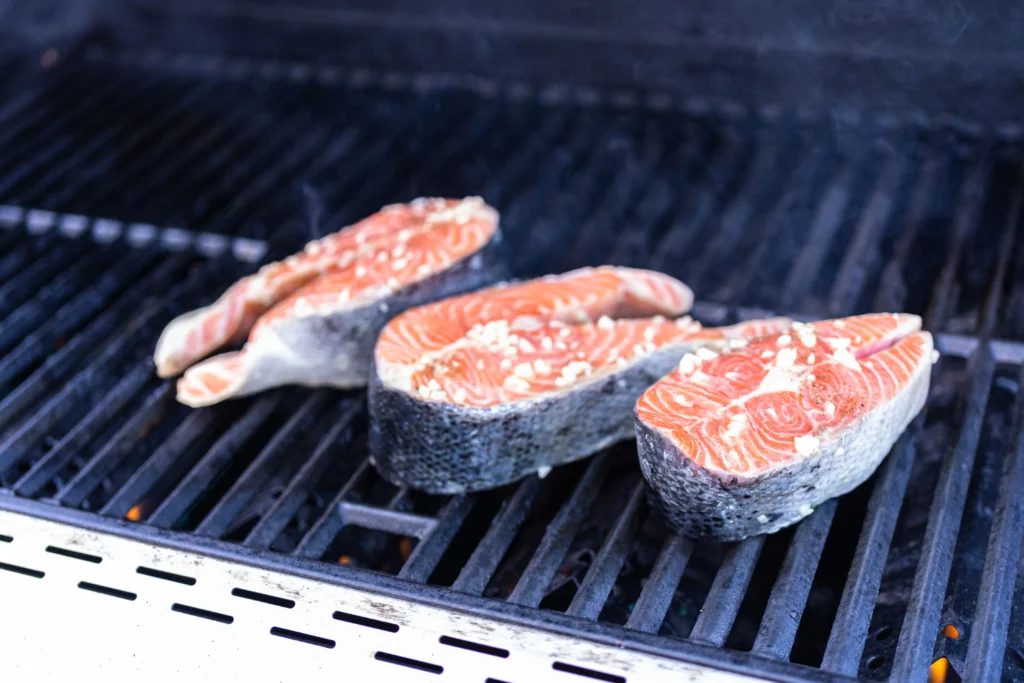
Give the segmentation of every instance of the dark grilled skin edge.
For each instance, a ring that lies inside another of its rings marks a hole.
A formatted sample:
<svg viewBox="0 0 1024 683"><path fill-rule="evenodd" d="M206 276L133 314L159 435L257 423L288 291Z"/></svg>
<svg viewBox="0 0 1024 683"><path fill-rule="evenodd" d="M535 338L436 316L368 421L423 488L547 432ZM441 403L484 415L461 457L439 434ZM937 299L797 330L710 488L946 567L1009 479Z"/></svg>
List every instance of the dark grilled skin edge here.
<svg viewBox="0 0 1024 683"><path fill-rule="evenodd" d="M817 455L746 480L707 470L683 455L669 439L636 417L636 434L640 467L647 484L651 507L673 528L688 538L733 541L773 532L796 523L823 502L849 492L868 479L884 459L898 438L924 406L931 373L925 368L889 403L870 412L832 441Z"/></svg>
<svg viewBox="0 0 1024 683"><path fill-rule="evenodd" d="M423 400L384 385L374 367L369 390L371 460L383 477L393 483L433 493L461 493L495 488L524 478L545 467L552 467L585 458L614 443L634 436L633 406L644 390L673 369L690 346L664 348L619 371L578 388L551 396L484 409Z"/></svg>

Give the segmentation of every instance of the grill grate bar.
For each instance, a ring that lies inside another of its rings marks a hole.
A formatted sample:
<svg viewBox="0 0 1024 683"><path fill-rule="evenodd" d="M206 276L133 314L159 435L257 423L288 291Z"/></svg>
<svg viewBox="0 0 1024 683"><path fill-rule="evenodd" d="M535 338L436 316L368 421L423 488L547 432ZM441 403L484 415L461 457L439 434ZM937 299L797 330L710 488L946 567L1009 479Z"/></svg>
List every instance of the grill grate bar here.
<svg viewBox="0 0 1024 683"><path fill-rule="evenodd" d="M452 585L453 590L478 595L483 592L528 515L532 505L541 487L541 481L537 476L532 476L518 486L514 494L503 502L501 510L494 518L486 534L480 542Z"/></svg>
<svg viewBox="0 0 1024 683"><path fill-rule="evenodd" d="M363 408L360 401L346 406L326 435L322 437L311 455L272 506L246 537L244 544L252 548L269 548L274 541L283 530L309 493L311 486L323 473L337 455L339 443L346 440L356 418L362 414Z"/></svg>
<svg viewBox="0 0 1024 683"><path fill-rule="evenodd" d="M572 119L567 111L563 110L553 116L545 117L536 133L530 135L526 144L519 147L510 147L516 143L516 135L510 134L506 136L506 144L512 149L505 158L503 167L483 185L482 196L491 200L495 206L509 205L508 214L513 216L520 201L512 201L512 197L525 191L523 187L531 178L531 174L536 170L538 157L550 148L555 140L564 135ZM510 225L517 225L515 220L505 221Z"/></svg>
<svg viewBox="0 0 1024 683"><path fill-rule="evenodd" d="M510 202L504 223L516 229L520 226L524 237L522 250L516 259L521 262L534 255L551 249L559 231L547 222L537 218L542 206L550 202L550 194L562 185L561 178L576 167L573 161L585 155L581 150L594 149L598 135L597 121L586 112L574 120L575 125L570 127L568 139L563 140L564 149L569 150L566 155L557 155L546 163L535 157L523 157L534 171L539 170L533 182L516 194L506 190ZM532 150L540 156L549 150Z"/></svg>
<svg viewBox="0 0 1024 683"><path fill-rule="evenodd" d="M190 447L224 422L227 416L219 411L192 411L172 433L145 461L107 502L100 510L100 514L107 516L124 517L134 505L142 499L159 481L174 477L176 473L189 468L194 464L194 459L186 454Z"/></svg>
<svg viewBox="0 0 1024 683"><path fill-rule="evenodd" d="M517 272L536 272L546 258L549 263L551 254L547 248L554 248L559 239L565 239L565 234L555 226L566 225L578 225L581 218L588 214L599 184L606 177L613 173L613 166L620 164L612 155L614 140L622 134L618 126L613 125L589 148L574 150L572 166L572 181L570 187L560 186L546 188L549 200L545 204L545 210L539 226L532 231L531 240L542 239L547 249L530 248L521 250L513 256L513 269ZM565 250L567 259L556 259L555 270L562 271L569 269L578 256L579 248L574 249L571 245ZM649 157L640 162L649 168ZM651 156L648 150L644 157Z"/></svg>
<svg viewBox="0 0 1024 683"><path fill-rule="evenodd" d="M152 376L152 368L147 365L140 365L135 368L101 399L96 406L43 457L34 464L14 485L15 492L24 496L34 496L73 459L99 432L109 419L118 414L142 389Z"/></svg>
<svg viewBox="0 0 1024 683"><path fill-rule="evenodd" d="M730 301L747 300L744 294L750 287L759 263L763 263L768 256L769 251L776 242L780 230L792 220L792 208L809 188L813 186L813 178L819 174L821 168L828 159L828 150L824 145L816 144L806 152L787 183L785 189L772 209L765 212L767 216L760 232L758 244L742 262L734 265L732 269L736 274L726 280L716 290L714 298L720 301Z"/></svg>
<svg viewBox="0 0 1024 683"><path fill-rule="evenodd" d="M639 160L628 159L611 170L612 176L601 190L598 186L597 177L591 177L591 184L577 194L579 200L572 210L579 219L573 222L582 223L574 244L570 245L568 253L574 266L579 263L592 263L594 258L605 259L613 246L616 232L615 226L622 223L627 210L636 203L638 193L650 184L653 174L662 161L663 141L657 138L654 125L648 126L640 143ZM588 206L591 197L594 197L594 206ZM615 160L611 159L606 161L610 166Z"/></svg>
<svg viewBox="0 0 1024 683"><path fill-rule="evenodd" d="M0 446L0 470L5 470L28 453L31 449L33 444L43 437L46 431L74 412L83 403L89 404L102 398L102 383L109 367L123 356L128 337L115 342L97 359L96 363L77 375L37 411L33 414L5 441Z"/></svg>
<svg viewBox="0 0 1024 683"><path fill-rule="evenodd" d="M845 252L828 301L828 314L837 317L853 313L860 298L869 272L869 265L877 256L879 237L889 222L896 200L896 194L907 166L907 157L903 154L890 154L879 176L866 207L858 220L850 246Z"/></svg>
<svg viewBox="0 0 1024 683"><path fill-rule="evenodd" d="M621 569L641 523L641 517L644 513L645 487L644 481L640 481L634 487L630 498L588 570L568 609L567 614L589 620L596 620L606 602Z"/></svg>
<svg viewBox="0 0 1024 683"><path fill-rule="evenodd" d="M333 173L346 157L354 158L354 153L362 142L358 130L350 135L348 131L318 155L305 163L306 187L314 188L324 183L324 173ZM259 222L268 218L275 222L283 222L284 219L278 217L290 213L292 209L290 202L281 197L267 206L266 201L257 206L247 207L246 217L241 221ZM229 232L232 225L238 222L227 207L211 220L211 230Z"/></svg>
<svg viewBox="0 0 1024 683"><path fill-rule="evenodd" d="M468 495L458 495L453 498L440 513L437 522L424 538L418 543L398 574L399 578L419 582L427 581L464 521L473 508L476 498Z"/></svg>
<svg viewBox="0 0 1024 683"><path fill-rule="evenodd" d="M307 129L304 135L298 136L300 142L296 143L296 138L289 138L279 134L264 142L260 147L260 151L244 166L234 165L229 167L206 187L195 200L195 206L204 207L190 218L193 225L207 225L215 214L231 215L233 220L241 222L241 217L236 212L241 202L249 203L254 197L258 197L259 188L278 182L304 158L326 141L327 130L317 127L306 117L301 117L297 125Z"/></svg>
<svg viewBox="0 0 1024 683"><path fill-rule="evenodd" d="M42 366L0 403L0 416L13 416L41 397L51 383L61 380L74 370L78 362L116 329L129 314L151 293L171 287L173 276L182 270L185 260L179 256L166 261L150 275L126 290L113 304L91 322L58 351L49 356ZM0 386L9 384L44 356L57 340L76 329L104 306L137 272L129 266L126 270L112 269L110 278L104 278L103 286L84 293L57 311L49 322L29 336L0 362ZM146 258L137 258L136 265L148 263Z"/></svg>
<svg viewBox="0 0 1024 683"><path fill-rule="evenodd" d="M425 538L437 526L437 520L429 517L392 510L378 508L358 503L346 502L340 502L338 510L343 525L353 525L385 532L397 535L408 536L420 539Z"/></svg>
<svg viewBox="0 0 1024 683"><path fill-rule="evenodd" d="M211 447L147 519L147 523L158 527L170 528L191 508L222 469L228 465L256 429L268 419L274 411L278 409L284 400L284 394L275 392L254 403Z"/></svg>
<svg viewBox="0 0 1024 683"><path fill-rule="evenodd" d="M208 92L206 88L196 88L170 105L158 97L143 107L132 101L128 112L119 119L119 125L111 127L104 132L90 135L88 144L83 145L63 164L55 165L41 177L32 181L32 192L25 200L29 205L38 203L51 207L80 191L87 182L109 176L116 168L114 161L127 160L135 150L149 149L151 141L167 133L174 121L191 108ZM118 157L105 153L110 146L116 146L120 151Z"/></svg>
<svg viewBox="0 0 1024 683"><path fill-rule="evenodd" d="M0 179L0 197L21 197L25 185L32 187L30 196L38 199L23 202L30 205L36 203L50 185L56 182L67 169L85 165L86 160L111 145L117 135L123 132L129 125L145 119L163 105L161 101L144 97L129 98L127 102L121 100L122 93L115 93L117 100L113 103L105 98L99 104L97 116L91 120L96 129L90 130L85 140L76 136L67 136L57 143L44 146L44 151L29 156L27 161L20 163ZM122 117L112 118L106 115L110 107L122 110ZM58 157L63 163L53 163Z"/></svg>
<svg viewBox="0 0 1024 683"><path fill-rule="evenodd" d="M156 322L161 309L154 306L142 314L130 332L116 338L95 358L60 389L41 409L36 411L0 449L0 468L9 466L11 459L20 455L20 447L30 441L41 437L43 432L74 411L83 401L90 402L99 399L104 383L119 363L123 363L130 350L148 333ZM3 404L8 404L19 395L16 391Z"/></svg>
<svg viewBox="0 0 1024 683"><path fill-rule="evenodd" d="M252 497L262 490L270 478L272 470L303 435L309 431L329 401L330 395L325 391L316 391L299 407L285 425L275 433L252 462L196 528L196 533L213 537L221 537Z"/></svg>
<svg viewBox="0 0 1024 683"><path fill-rule="evenodd" d="M57 503L70 506L77 505L111 473L137 443L143 439L154 424L172 407L174 383L165 382L152 391L141 404L137 410L106 444L71 480L53 499Z"/></svg>
<svg viewBox="0 0 1024 683"><path fill-rule="evenodd" d="M339 201L340 197L355 194L363 198L364 205L376 207L388 201L400 184L402 175L412 178L425 163L437 164L430 169L441 169L448 160L441 155L425 153L424 147L437 136L457 136L469 111L458 111L450 117L425 118L428 100L424 100L419 107L420 117L409 117L394 135L375 145L365 153L359 155L356 164L342 184L323 193L327 205L340 204L342 208L324 219L325 232L334 232L358 219L358 206ZM430 122L415 139L409 149L402 149L398 143L403 133L417 123L421 123L426 118ZM401 164L382 163L382 159L397 159L403 159ZM388 168L388 172L378 172L382 168Z"/></svg>
<svg viewBox="0 0 1024 683"><path fill-rule="evenodd" d="M687 272L687 277L696 285L704 283L709 268L718 263L732 251L742 237L744 230L749 224L755 208L755 203L765 190L770 181L773 172L777 169L781 148L776 139L768 139L757 145L754 156L729 204L722 212L712 236L698 258L694 260ZM654 262L664 262L664 257L658 256Z"/></svg>
<svg viewBox="0 0 1024 683"><path fill-rule="evenodd" d="M0 149L6 141L19 136L29 124L39 121L47 112L46 108L41 105L38 91L28 88L20 90L18 94L8 98L0 109L0 121L3 125L0 129L4 133L0 138ZM51 90L55 92L63 92L67 89L74 88L85 70L80 63L75 63L57 73L51 86ZM39 118L33 118L28 115L34 111Z"/></svg>
<svg viewBox="0 0 1024 683"><path fill-rule="evenodd" d="M565 555L579 525L588 512L611 465L607 452L594 457L574 489L569 499L562 507L548 526L538 547L508 599L514 604L532 607L537 607Z"/></svg>
<svg viewBox="0 0 1024 683"><path fill-rule="evenodd" d="M190 131L192 127L184 127L161 138L161 142L152 148L148 154L140 155L135 163L125 167L125 174L137 173L142 175L138 195L160 207L162 215L176 215L176 211L169 207L161 206L164 200L158 191L174 179L185 177L181 180L185 193L197 186L187 169L199 165L201 159L204 166L209 163L213 154L212 150L227 147L237 148L241 143L222 142L228 134L240 130L245 131L251 122L242 110L232 110L220 118L216 118L195 137L187 137L177 145L179 139ZM174 153L167 161L153 167L152 158L162 159L173 144Z"/></svg>
<svg viewBox="0 0 1024 683"><path fill-rule="evenodd" d="M60 307L78 292L88 289L91 284L87 281L101 265L96 259L79 259L49 284L44 286L32 297L13 310L5 319L0 320L0 352L11 348L42 323L53 315L53 309Z"/></svg>
<svg viewBox="0 0 1024 683"><path fill-rule="evenodd" d="M821 554L825 544L837 506L836 498L822 504L812 515L797 527L778 577L772 590L753 648L753 652L785 659L789 657L801 618L804 611Z"/></svg>
<svg viewBox="0 0 1024 683"><path fill-rule="evenodd" d="M1003 307L1003 289L1009 267L1009 263L1014 251L1013 246L1020 222L1022 205L1024 201L1024 165L1018 170L1017 179L999 246L998 259L989 290L982 306L977 336L983 339L989 339L998 325L1000 312Z"/></svg>
<svg viewBox="0 0 1024 683"><path fill-rule="evenodd" d="M994 358L988 345L983 345L967 363L972 377L964 408L964 418L956 446L943 463L923 543L921 559L918 565L893 665L892 674L893 680L911 680L917 672L926 670L934 649L936 630L946 589L955 543L961 520L973 463L981 432L995 366Z"/></svg>
<svg viewBox="0 0 1024 683"><path fill-rule="evenodd" d="M52 244L52 241L44 237L32 242L21 239L13 249L0 260L0 278L4 283L14 277L38 258L39 253ZM18 228L10 230L9 234L22 238L20 225Z"/></svg>
<svg viewBox="0 0 1024 683"><path fill-rule="evenodd" d="M69 267L69 263L75 258L77 250L75 243L65 242L53 246L26 269L0 286L0 320L10 315L16 308L38 293L44 283L52 281L58 272Z"/></svg>
<svg viewBox="0 0 1024 683"><path fill-rule="evenodd" d="M838 674L851 675L856 674L882 578L885 563L917 449L916 435L923 423L923 417L919 417L897 443L892 454L884 462L868 504L865 520L834 622L821 668Z"/></svg>
<svg viewBox="0 0 1024 683"><path fill-rule="evenodd" d="M690 121L683 126L683 138L679 145L677 161L679 172L679 182L684 186L694 181L695 176L700 177L704 167L708 168L708 177L703 181L704 185L711 184L713 175L711 169L719 170L723 160L721 149L716 150L714 141L710 138L705 129L694 121ZM698 230L686 230L691 221L691 212L684 206L685 197L676 196L672 198L671 209L665 218L669 223L659 240L650 265L655 269L674 270L668 265L684 257L691 245L696 239Z"/></svg>
<svg viewBox="0 0 1024 683"><path fill-rule="evenodd" d="M298 557L311 558L319 558L323 556L331 543L346 523L340 512L344 500L352 490L371 469L368 459L364 459L342 487L331 503L327 505L320 517L313 525L297 545L292 554Z"/></svg>
<svg viewBox="0 0 1024 683"><path fill-rule="evenodd" d="M109 96L116 95L118 91L112 81L99 86L93 83L86 83L71 78L69 83L62 84L60 88L66 88L64 96L73 98L81 96L78 107L72 108L63 108L54 115L53 110L39 101L43 98L37 98L31 103L36 116L20 118L17 123L4 127L0 137L0 147L3 151L3 159L19 160L24 158L31 149L39 149L38 140L60 136L53 130L66 131L69 124L99 105Z"/></svg>
<svg viewBox="0 0 1024 683"><path fill-rule="evenodd" d="M1015 587L1024 521L1024 498L1021 493L1024 488L1024 401L1018 391L1016 403L1016 437L1013 449L1007 454L986 553L973 629L971 633L963 681L1001 680L1002 671ZM1024 367L1018 379L1018 386L1024 386Z"/></svg>
<svg viewBox="0 0 1024 683"><path fill-rule="evenodd" d="M161 147L166 148L169 138L173 139L173 124L181 118L185 118L187 128L193 129L204 120L201 116L194 119L181 115L196 110L195 104L209 93L208 88L197 88L170 106L164 107L158 116L142 116L140 121L134 121L128 129L132 132L122 140L117 140L119 168L113 167L114 156L104 155L98 163L70 162L59 168L59 172L73 171L69 176L54 176L49 183L38 181L36 195L42 198L43 205L49 207L59 207L92 182L101 182L100 199L104 200L114 194L118 183L103 182L103 178L108 178L116 172L125 178L129 178L127 164L137 151L145 150L151 159L158 156ZM93 206L105 206L107 202L93 200ZM58 188L48 188L60 180ZM135 156L135 164L139 164L139 157ZM96 150L102 152L102 147Z"/></svg>
<svg viewBox="0 0 1024 683"><path fill-rule="evenodd" d="M796 303L806 292L810 291L844 215L856 176L857 161L849 160L844 162L842 167L824 192L811 223L809 234L805 237L804 245L791 268L781 296L781 304L784 310L796 309Z"/></svg>
<svg viewBox="0 0 1024 683"><path fill-rule="evenodd" d="M738 543L731 548L717 574L697 620L689 637L690 640L710 644L716 647L722 647L725 643L737 615L765 541L765 536L758 536Z"/></svg>
<svg viewBox="0 0 1024 683"><path fill-rule="evenodd" d="M298 145L287 155L272 164L268 164L269 170L243 186L217 214L223 219L215 223L212 217L200 217L199 223L209 223L217 227L228 219L239 224L244 224L247 216L255 215L267 202L259 198L268 198L272 196L271 189L280 182L281 178L303 167L313 172L310 158L318 148L323 148L319 156L312 159L314 163L319 160L325 163L338 161L352 150L358 138L358 131L349 129L331 143L327 142L327 131L321 131L319 135L310 135L306 140L306 144Z"/></svg>
<svg viewBox="0 0 1024 683"><path fill-rule="evenodd" d="M684 573L694 546L692 541L680 535L672 535L666 541L635 605L626 624L627 628L650 633L657 633L671 604L674 593Z"/></svg>
<svg viewBox="0 0 1024 683"><path fill-rule="evenodd" d="M953 227L953 232L947 258L937 278L932 292L931 303L924 317L924 328L937 330L942 328L950 312L950 307L955 304L956 294L955 290L957 266L960 260L964 245L973 228L977 225L985 201L987 181L992 167L992 148L986 144L978 155L963 185Z"/></svg>
<svg viewBox="0 0 1024 683"><path fill-rule="evenodd" d="M903 274L912 249L919 234L929 218L934 191L939 182L944 164L945 156L937 144L930 144L927 150L920 174L909 201L908 211L891 257L882 273L874 304L874 310L887 311L903 310L907 292Z"/></svg>

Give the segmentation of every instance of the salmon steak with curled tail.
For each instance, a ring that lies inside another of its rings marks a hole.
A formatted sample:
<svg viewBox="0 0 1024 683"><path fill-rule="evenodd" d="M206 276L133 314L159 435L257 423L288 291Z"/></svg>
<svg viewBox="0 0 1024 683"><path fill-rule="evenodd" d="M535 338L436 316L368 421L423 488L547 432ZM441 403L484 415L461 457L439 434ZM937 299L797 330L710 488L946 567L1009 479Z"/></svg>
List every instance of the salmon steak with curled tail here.
<svg viewBox="0 0 1024 683"><path fill-rule="evenodd" d="M237 282L215 303L177 318L168 325L157 344L155 359L159 375L166 377L187 370L178 383L178 400L190 406L201 406L287 384L349 388L367 385L373 347L381 328L395 314L418 305L494 283L504 276L499 250L501 241L497 212L476 197L461 200L426 199L390 206L350 227L308 244L303 252L263 267L260 271ZM206 355L248 337L242 350L223 354L193 365Z"/></svg>
<svg viewBox="0 0 1024 683"><path fill-rule="evenodd" d="M636 403L636 424L640 464L654 502L673 527L688 537L732 541L775 531L798 522L821 503L854 489L872 474L925 403L929 388L931 364L938 358L930 333L921 331L921 318L906 314L874 314L793 326L792 331L756 340L737 352L707 360L684 355L679 368L649 388Z"/></svg>
<svg viewBox="0 0 1024 683"><path fill-rule="evenodd" d="M372 461L383 476L394 483L434 493L453 493L494 488L587 456L633 435L632 407L641 392L678 363L685 352L745 345L746 339L788 327L788 320L775 320L710 330L687 318L669 320L685 313L692 304L692 292L682 283L661 273L627 268L597 267L492 288L413 309L393 319L382 332L374 356L375 369L370 388L370 445Z"/></svg>

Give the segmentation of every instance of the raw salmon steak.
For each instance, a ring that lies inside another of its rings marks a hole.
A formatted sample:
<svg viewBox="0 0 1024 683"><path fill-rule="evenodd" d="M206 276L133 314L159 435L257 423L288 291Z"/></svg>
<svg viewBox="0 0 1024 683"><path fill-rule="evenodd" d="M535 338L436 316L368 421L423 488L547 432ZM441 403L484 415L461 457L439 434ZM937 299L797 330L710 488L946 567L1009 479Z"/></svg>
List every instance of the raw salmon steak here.
<svg viewBox="0 0 1024 683"><path fill-rule="evenodd" d="M349 228L307 245L304 252L268 266L232 286L216 303L171 321L157 345L156 362L163 377L179 371L204 355L248 333L248 340L240 351L218 355L188 369L178 383L178 400L192 406L201 406L287 384L349 388L367 384L373 347L380 330L389 319L405 309L493 283L501 278L499 214L477 198L459 200L419 199L409 204L390 206Z"/></svg>
<svg viewBox="0 0 1024 683"><path fill-rule="evenodd" d="M636 422L640 464L655 504L678 531L690 537L733 540L776 531L809 515L818 504L852 490L872 474L927 400L931 365L937 357L930 333L920 331L921 318L905 314L873 314L810 324L795 324L791 331L756 340L730 354L715 357L683 356L679 368L649 388L636 403Z"/></svg>
<svg viewBox="0 0 1024 683"><path fill-rule="evenodd" d="M722 329L705 329L691 319L668 320L689 311L693 296L687 286L661 273L625 268L601 267L492 288L407 311L387 324L376 346L370 393L370 449L375 466L389 481L434 493L450 493L493 488L583 457L633 435L632 407L642 391L673 368L687 351L743 345L746 337L777 331L789 321L769 321Z"/></svg>

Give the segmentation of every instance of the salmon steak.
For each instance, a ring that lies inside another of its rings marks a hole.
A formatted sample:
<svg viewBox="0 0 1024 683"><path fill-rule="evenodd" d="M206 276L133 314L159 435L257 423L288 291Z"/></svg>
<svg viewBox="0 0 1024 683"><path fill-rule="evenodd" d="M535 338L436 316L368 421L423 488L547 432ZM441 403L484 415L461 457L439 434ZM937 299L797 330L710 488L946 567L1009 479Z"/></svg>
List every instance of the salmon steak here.
<svg viewBox="0 0 1024 683"><path fill-rule="evenodd" d="M350 227L308 244L303 252L263 267L260 271L235 283L222 297L209 306L180 316L169 324L158 341L154 359L159 375L166 378L186 370L177 385L178 399L189 406L201 406L287 384L349 388L364 386L369 380L374 342L387 320L406 309L493 283L502 278L498 213L477 197L459 200L426 199L390 206ZM206 355L248 337L241 351L224 353L193 365Z"/></svg>
<svg viewBox="0 0 1024 683"><path fill-rule="evenodd" d="M761 338L732 353L713 357L683 356L677 369L644 392L635 406L639 462L655 506L675 529L689 537L732 541L779 530L811 514L818 504L848 492L863 482L873 473L914 417L922 410L928 393L932 363L938 358L930 333L921 331L921 318L906 314L872 314L809 324L794 323L793 330Z"/></svg>
<svg viewBox="0 0 1024 683"><path fill-rule="evenodd" d="M672 321L691 307L693 295L683 283L657 272L604 266L495 287L410 310L392 320L381 333L374 354L375 369L370 387L370 456L380 473L392 482L437 494L492 489L586 456L633 435L632 407L643 390L675 367L686 352L745 345L746 338L777 331L789 321L775 320L720 329L706 329L687 317Z"/></svg>

